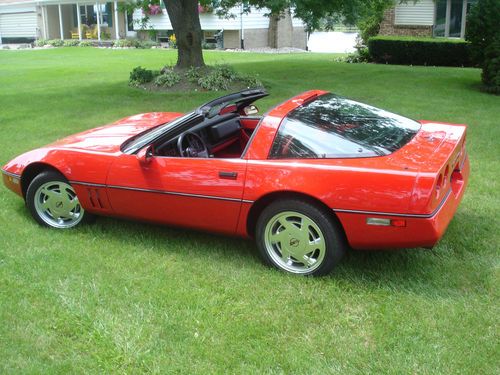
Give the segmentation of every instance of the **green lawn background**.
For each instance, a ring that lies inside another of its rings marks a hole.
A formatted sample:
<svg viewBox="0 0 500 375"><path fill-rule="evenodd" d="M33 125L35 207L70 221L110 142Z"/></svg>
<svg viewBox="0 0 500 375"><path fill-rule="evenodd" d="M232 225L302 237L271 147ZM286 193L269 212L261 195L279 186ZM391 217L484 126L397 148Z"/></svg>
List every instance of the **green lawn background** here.
<svg viewBox="0 0 500 375"><path fill-rule="evenodd" d="M318 279L294 277L261 266L253 242L102 217L92 226L64 232L40 228L30 217L21 199L2 186L0 192L0 373L252 373L419 373L495 374L500 372L499 324L499 177L500 97L479 92L480 70L467 68L444 68L335 63L333 54L268 54L205 52L207 63L231 63L239 72L257 74L272 94L260 102L261 111L307 89L324 89L413 118L468 124L468 148L472 170L468 191L444 238L432 251L417 249L394 252L351 252L332 276ZM175 62L175 51L67 48L36 51L0 51L0 161L2 165L18 154L67 135L137 113L151 111L187 111L220 93L151 93L127 87L128 72L137 65L153 69Z"/></svg>

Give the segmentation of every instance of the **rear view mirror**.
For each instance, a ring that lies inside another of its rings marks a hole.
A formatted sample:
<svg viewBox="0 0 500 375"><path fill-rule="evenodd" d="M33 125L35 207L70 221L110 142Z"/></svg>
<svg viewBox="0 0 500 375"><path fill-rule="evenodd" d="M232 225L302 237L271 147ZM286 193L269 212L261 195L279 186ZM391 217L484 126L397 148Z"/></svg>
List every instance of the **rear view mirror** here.
<svg viewBox="0 0 500 375"><path fill-rule="evenodd" d="M259 113L259 109L254 105L253 104L244 108L243 110L246 116L254 115Z"/></svg>
<svg viewBox="0 0 500 375"><path fill-rule="evenodd" d="M137 153L136 157L141 165L146 165L150 162L153 155L152 148L151 146L148 146L143 148Z"/></svg>

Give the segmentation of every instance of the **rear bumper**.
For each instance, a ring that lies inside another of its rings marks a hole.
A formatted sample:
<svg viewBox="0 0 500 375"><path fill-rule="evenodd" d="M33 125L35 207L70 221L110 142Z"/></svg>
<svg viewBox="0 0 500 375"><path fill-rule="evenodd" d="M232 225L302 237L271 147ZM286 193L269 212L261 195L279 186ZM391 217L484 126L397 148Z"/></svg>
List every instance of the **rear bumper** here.
<svg viewBox="0 0 500 375"><path fill-rule="evenodd" d="M458 207L466 189L470 170L468 155L464 161L461 171L455 175L448 192L436 211L430 214L415 215L356 212L350 212L344 211L336 213L345 231L350 247L357 249L380 249L426 247L432 247L442 238ZM367 219L375 218L404 221L404 226L367 225Z"/></svg>

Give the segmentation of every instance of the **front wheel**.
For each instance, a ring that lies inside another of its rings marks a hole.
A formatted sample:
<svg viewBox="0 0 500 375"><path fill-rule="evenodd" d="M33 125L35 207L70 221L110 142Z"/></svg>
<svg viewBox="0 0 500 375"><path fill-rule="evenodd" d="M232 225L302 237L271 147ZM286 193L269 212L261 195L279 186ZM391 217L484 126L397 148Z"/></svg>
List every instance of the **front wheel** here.
<svg viewBox="0 0 500 375"><path fill-rule="evenodd" d="M51 171L47 171L40 174L33 179L28 188L26 196L26 203L31 214L36 221L41 225L60 229L65 229L74 227L84 221L88 221L92 216L84 211L75 192L72 187L63 176L58 173Z"/></svg>
<svg viewBox="0 0 500 375"><path fill-rule="evenodd" d="M338 224L333 220L327 212L318 206L302 200L283 200L274 202L263 210L257 222L256 234L257 244L262 258L266 264L294 274L319 276L328 274L340 260L346 252L346 245L342 231Z"/></svg>

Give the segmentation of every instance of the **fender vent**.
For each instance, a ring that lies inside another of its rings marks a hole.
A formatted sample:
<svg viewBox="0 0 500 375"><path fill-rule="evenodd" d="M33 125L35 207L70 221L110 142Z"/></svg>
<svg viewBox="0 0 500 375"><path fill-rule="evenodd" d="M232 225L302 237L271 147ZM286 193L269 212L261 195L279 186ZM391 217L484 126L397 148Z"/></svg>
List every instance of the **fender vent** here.
<svg viewBox="0 0 500 375"><path fill-rule="evenodd" d="M103 204L102 203L100 196L99 189L94 189L88 188L87 191L90 203L94 208L98 208L100 209L105 208Z"/></svg>

